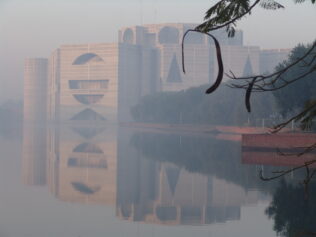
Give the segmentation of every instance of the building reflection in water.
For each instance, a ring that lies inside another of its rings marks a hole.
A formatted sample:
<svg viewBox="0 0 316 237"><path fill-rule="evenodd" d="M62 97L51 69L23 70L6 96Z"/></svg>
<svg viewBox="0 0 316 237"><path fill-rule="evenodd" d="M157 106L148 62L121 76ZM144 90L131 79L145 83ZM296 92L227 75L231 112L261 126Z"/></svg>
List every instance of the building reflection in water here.
<svg viewBox="0 0 316 237"><path fill-rule="evenodd" d="M118 218L125 220L159 224L173 225L184 224L195 225L208 224L241 219L241 206L257 203L261 197L260 192L252 189L248 189L236 182L226 179L211 172L202 174L198 172L190 172L176 164L166 161L162 162L148 158L146 153L133 144L134 131L126 129L110 127L84 127L68 125L57 128L38 129L34 127L25 127L24 132L23 161L23 176L26 183L31 185L48 183L49 191L62 201L115 206ZM175 157L179 155L176 150L172 152Z"/></svg>
<svg viewBox="0 0 316 237"><path fill-rule="evenodd" d="M241 206L258 202L260 195L258 191L251 190L246 191L244 187L226 180L217 177L213 174L204 174L190 172L185 169L168 162L168 153L177 156L182 156L178 149L173 150L168 146L164 145L162 141L168 140L168 144L175 148L174 143L166 137L160 135L156 136L151 134L141 134L143 141L140 146L133 144L133 140L135 136L134 132L124 129L119 129L118 160L118 186L117 215L122 219L150 223L174 225L181 224L193 224L198 225L216 223L231 220L239 220L241 217ZM166 161L162 162L146 157L151 155L155 156L155 147L158 151L159 155L163 155ZM199 145L195 143L196 147L196 153L198 153ZM143 147L147 152L142 151Z"/></svg>
<svg viewBox="0 0 316 237"><path fill-rule="evenodd" d="M117 166L116 143L117 145L115 132L109 128L102 132L103 128L98 130L94 128L84 127L81 129L77 127L61 127L58 129L50 129L50 133L48 137L48 147L47 151L48 163L48 184L52 193L60 200L71 202L90 203L95 203L109 205L114 205L116 198L116 174Z"/></svg>
<svg viewBox="0 0 316 237"><path fill-rule="evenodd" d="M106 133L102 133L103 128L99 129L84 127L81 129L74 127L46 128L29 124L25 124L24 128L23 141L22 171L24 183L31 185L43 185L47 184L50 190L58 199L69 202L92 203L96 203L108 205L114 205L116 198L116 173L117 169L116 140L116 134L113 129L106 129Z"/></svg>
<svg viewBox="0 0 316 237"><path fill-rule="evenodd" d="M23 144L22 167L22 175L23 183L29 185L45 185L46 181L47 173L46 175L47 155L46 153L47 149L46 134L46 130L41 125L31 124L27 124L25 123L23 127Z"/></svg>

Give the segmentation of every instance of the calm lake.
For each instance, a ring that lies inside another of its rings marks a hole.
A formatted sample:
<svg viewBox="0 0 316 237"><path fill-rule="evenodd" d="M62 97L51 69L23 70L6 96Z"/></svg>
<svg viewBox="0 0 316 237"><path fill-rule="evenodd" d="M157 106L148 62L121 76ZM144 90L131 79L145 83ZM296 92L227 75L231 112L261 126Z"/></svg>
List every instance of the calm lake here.
<svg viewBox="0 0 316 237"><path fill-rule="evenodd" d="M23 136L0 136L0 143L2 154L0 160L0 237L14 236L33 237L78 236L163 237L167 236L180 237L225 237L229 236L242 237L248 236L265 237L281 235L292 236L298 233L316 230L316 197L314 183L310 184L309 197L306 201L303 187L300 183L304 178L304 172L295 172L274 181L262 181L259 176L260 169L267 176L273 176L272 172L281 168L273 165L249 164L243 161L243 152L240 136L228 134L196 134L170 133L166 130L135 129L110 126L101 127L65 126L59 128L24 125ZM276 151L270 149L271 154Z"/></svg>

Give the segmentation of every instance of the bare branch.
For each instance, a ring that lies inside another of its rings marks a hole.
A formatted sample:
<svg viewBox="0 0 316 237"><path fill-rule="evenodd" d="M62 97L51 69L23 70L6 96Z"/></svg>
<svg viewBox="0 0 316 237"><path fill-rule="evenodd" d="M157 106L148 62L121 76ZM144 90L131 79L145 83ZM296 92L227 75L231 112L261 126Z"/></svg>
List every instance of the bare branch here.
<svg viewBox="0 0 316 237"><path fill-rule="evenodd" d="M274 176L266 178L267 177L263 177L263 172L264 171L260 170L259 175L261 180L266 181L270 181L281 177L287 174L302 168L305 168L312 164L316 162L316 160L312 160L312 161L305 162L304 165L298 166L291 169L286 170L282 172L281 173L281 174Z"/></svg>
<svg viewBox="0 0 316 237"><path fill-rule="evenodd" d="M275 72L268 75L258 75L243 77L234 77L236 76L229 77L230 79L235 80L250 80L254 78L254 77L258 78L257 82L259 82L265 79L270 78L274 78L275 81L279 78L286 72L291 68L297 64L301 62L308 56L309 56L316 46L316 41L315 41L308 51L301 57L296 60L281 70ZM314 56L310 63L312 64L312 63L315 59L316 56Z"/></svg>
<svg viewBox="0 0 316 237"><path fill-rule="evenodd" d="M305 149L301 152L297 153L286 153L282 152L278 147L277 149L277 153L282 156L295 156L299 157L303 155L311 152L316 149L316 143L315 143L310 146L306 147L295 147L298 148Z"/></svg>
<svg viewBox="0 0 316 237"><path fill-rule="evenodd" d="M301 112L295 116L294 116L288 120L274 127L272 131L269 132L273 133L276 133L282 129L286 126L293 121L294 121L300 118L306 114L308 112L315 108L316 108L316 103L314 104L313 104L305 109Z"/></svg>

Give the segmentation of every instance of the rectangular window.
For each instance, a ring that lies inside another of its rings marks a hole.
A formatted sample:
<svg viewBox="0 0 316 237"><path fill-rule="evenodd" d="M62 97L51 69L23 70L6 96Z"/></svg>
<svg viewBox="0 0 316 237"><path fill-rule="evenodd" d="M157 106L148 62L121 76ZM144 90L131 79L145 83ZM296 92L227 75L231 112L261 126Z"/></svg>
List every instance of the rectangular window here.
<svg viewBox="0 0 316 237"><path fill-rule="evenodd" d="M104 89L108 88L108 86L109 80L69 80L69 88L72 89Z"/></svg>

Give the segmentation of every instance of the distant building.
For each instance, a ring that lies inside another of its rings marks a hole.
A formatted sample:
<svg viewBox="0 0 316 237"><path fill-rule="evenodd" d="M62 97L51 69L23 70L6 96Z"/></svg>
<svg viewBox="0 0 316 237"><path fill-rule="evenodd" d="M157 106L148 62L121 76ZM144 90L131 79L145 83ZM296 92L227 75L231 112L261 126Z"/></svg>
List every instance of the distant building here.
<svg viewBox="0 0 316 237"><path fill-rule="evenodd" d="M287 59L291 51L291 49L264 49L266 50L261 50L260 55L260 73L272 73L278 65L280 63Z"/></svg>
<svg viewBox="0 0 316 237"><path fill-rule="evenodd" d="M32 59L26 60L25 69L25 102L24 111L25 119L29 119L31 116L56 122L83 123L87 124L92 123L123 121L131 121L131 108L136 105L143 96L160 91L178 91L205 84L211 84L217 76L218 71L216 54L213 40L206 35L193 32L189 33L185 39L184 46L184 62L186 70L184 75L182 68L182 36L189 29L193 29L196 24L169 23L127 27L122 28L119 32L118 43L81 44L75 45L62 45L51 54L48 65L46 59ZM232 72L237 76L262 73L270 70L287 56L288 50L261 50L256 46L244 46L243 41L243 31L236 31L235 38L229 38L224 30L218 30L211 33L220 41L225 73ZM224 80L230 78L225 74Z"/></svg>
<svg viewBox="0 0 316 237"><path fill-rule="evenodd" d="M227 74L231 74L231 71L237 77L245 76L245 72L249 76L248 74L258 74L260 69L259 61L260 53L260 48L257 46L239 46L234 45L230 46L222 46L222 52L223 58L224 70ZM229 79L225 74L224 79L225 80ZM215 72L217 74L217 67Z"/></svg>
<svg viewBox="0 0 316 237"><path fill-rule="evenodd" d="M30 58L25 60L24 65L24 120L26 121L41 122L45 122L47 117L47 101L48 79L48 59L44 58Z"/></svg>
<svg viewBox="0 0 316 237"><path fill-rule="evenodd" d="M49 103L50 112L49 113L49 119L61 121L97 121L112 120L116 119L118 82L118 44L84 44L82 45L64 45L54 51L50 59L50 70Z"/></svg>
<svg viewBox="0 0 316 237"><path fill-rule="evenodd" d="M23 137L22 160L22 178L24 183L28 185L46 185L46 132L42 125L46 122L47 116L47 101L48 67L48 59L44 58L30 58L25 60L24 65L24 115Z"/></svg>
<svg viewBox="0 0 316 237"><path fill-rule="evenodd" d="M64 122L79 122L92 123L108 121L112 122L117 120L119 103L122 105L120 109L121 117L128 117L130 107L136 104L141 96L157 90L157 77L155 72L156 68L157 57L155 49L143 47L120 44L105 44L64 45L54 51L50 59L50 83L48 96L49 120Z"/></svg>
<svg viewBox="0 0 316 237"><path fill-rule="evenodd" d="M184 49L186 73L182 73L182 65L181 46L183 34L189 29L193 29L197 24L169 23L166 24L159 24L128 27L122 28L119 32L119 42L122 43L142 46L150 46L158 49L160 55L159 60L160 68L158 68L161 90L164 91L177 91L204 84L208 84L216 79L216 64L214 42L205 35L193 32L188 34L185 40ZM228 38L225 31L220 30L213 33L217 37L221 44L223 49L224 58L231 58L230 49L241 48L243 44L243 36L242 31L237 31L235 38ZM244 61L239 59L238 64ZM225 64L228 65L226 60Z"/></svg>

